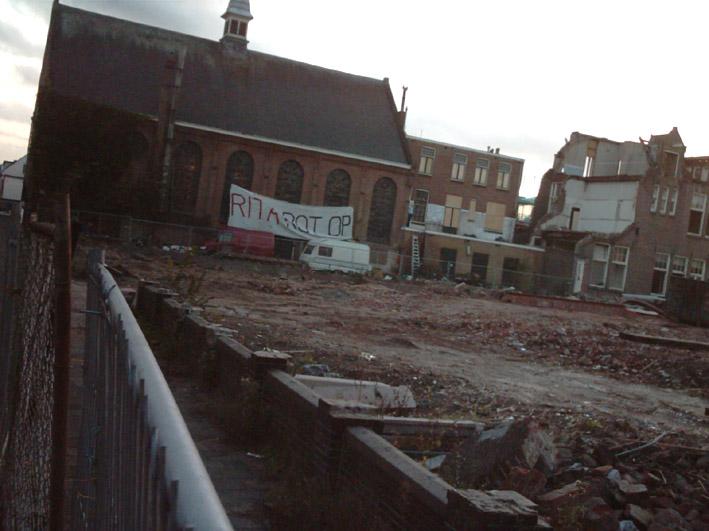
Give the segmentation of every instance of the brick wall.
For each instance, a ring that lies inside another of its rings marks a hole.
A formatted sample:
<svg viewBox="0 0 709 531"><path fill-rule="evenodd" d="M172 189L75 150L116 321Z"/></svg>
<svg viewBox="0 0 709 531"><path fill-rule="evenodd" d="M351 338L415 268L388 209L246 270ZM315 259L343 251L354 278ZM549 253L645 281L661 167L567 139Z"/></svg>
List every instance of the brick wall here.
<svg viewBox="0 0 709 531"><path fill-rule="evenodd" d="M331 171L338 169L346 170L351 177L350 204L354 210L354 239L366 241L372 194L376 183L382 177L390 177L397 186L394 220L392 226L390 244L394 246L398 243L399 229L405 222L407 203L410 195L409 170L370 162L356 160L334 155L321 154L305 150L285 147L213 133L177 128L176 145L186 141L196 142L203 151L203 161L196 215L207 218L214 224L218 222L228 159L235 151L244 150L252 156L254 161L254 170L252 190L257 193L272 197L275 192L278 173L281 163L294 159L302 166L304 173L301 204L322 205L328 176Z"/></svg>
<svg viewBox="0 0 709 531"><path fill-rule="evenodd" d="M215 401L215 409L237 405L245 398L240 387L248 380L259 386L257 411L262 421L254 425L263 428L290 469L313 486L311 491L291 494L314 504L315 510L336 511L340 529L462 530L513 529L523 530L542 529L537 523L536 511L530 520L528 501L496 503L504 493L475 491L460 492L412 460L380 435L408 436L436 434L449 441L480 429L479 425L472 423L359 415L336 410L307 387L286 373L288 356L271 352L254 352L220 332L219 328L190 313L188 307L175 301L171 292L149 284L141 284L137 297L137 310L141 319L162 330L168 330L180 339L173 345L175 356L191 364L214 364L213 368L199 367L191 374L213 374L212 389L221 402ZM525 520L519 520L519 513L525 513Z"/></svg>
<svg viewBox="0 0 709 531"><path fill-rule="evenodd" d="M481 152L471 149L459 148L438 142L413 138L409 138L409 145L412 157L414 175L413 188L429 190L429 203L444 205L447 193L463 197L463 208L467 209L471 199L476 199L477 212L486 212L486 206L489 201L506 204L505 216L517 218L517 201L523 170L524 161L499 154ZM418 173L421 148L423 146L436 148L436 155L431 176ZM468 157L465 178L462 182L451 180L453 158L456 153L464 154ZM489 160L487 186L474 185L472 180L477 159ZM497 172L500 162L510 164L512 170L509 190L498 190L497 185Z"/></svg>

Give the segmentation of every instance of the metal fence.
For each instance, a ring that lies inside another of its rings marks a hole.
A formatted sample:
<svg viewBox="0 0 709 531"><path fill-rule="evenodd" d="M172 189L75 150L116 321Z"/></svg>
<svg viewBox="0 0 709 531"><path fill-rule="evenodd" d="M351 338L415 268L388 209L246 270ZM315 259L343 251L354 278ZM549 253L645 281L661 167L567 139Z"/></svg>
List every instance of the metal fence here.
<svg viewBox="0 0 709 531"><path fill-rule="evenodd" d="M2 341L0 345L0 380L3 402L0 431L2 442L0 458L0 475L2 482L0 501L0 528L11 530L40 529L61 529L66 455L66 426L69 358L70 309L69 290L70 260L68 222L68 196L65 203L56 202L58 224L19 223L19 210L14 210L7 229L5 264L3 268Z"/></svg>
<svg viewBox="0 0 709 531"><path fill-rule="evenodd" d="M92 251L89 258L89 282L87 290L87 318L83 408L75 491L73 496L72 529L110 529L145 530L179 529L224 530L232 528L157 362L120 290L105 266L100 252Z"/></svg>
<svg viewBox="0 0 709 531"><path fill-rule="evenodd" d="M113 214L84 211L74 211L75 225L83 235L105 238L141 246L163 246L196 247L204 246L205 242L218 240L220 230L215 228L184 225L146 220Z"/></svg>

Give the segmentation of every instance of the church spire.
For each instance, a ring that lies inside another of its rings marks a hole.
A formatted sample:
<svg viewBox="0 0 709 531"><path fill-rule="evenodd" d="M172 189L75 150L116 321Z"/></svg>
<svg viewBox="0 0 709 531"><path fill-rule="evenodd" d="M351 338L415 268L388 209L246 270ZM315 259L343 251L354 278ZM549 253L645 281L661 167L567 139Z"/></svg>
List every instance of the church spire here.
<svg viewBox="0 0 709 531"><path fill-rule="evenodd" d="M228 41L242 43L245 47L247 43L248 24L253 18L250 9L250 0L230 0L227 10L222 16L225 20L224 36L222 42Z"/></svg>

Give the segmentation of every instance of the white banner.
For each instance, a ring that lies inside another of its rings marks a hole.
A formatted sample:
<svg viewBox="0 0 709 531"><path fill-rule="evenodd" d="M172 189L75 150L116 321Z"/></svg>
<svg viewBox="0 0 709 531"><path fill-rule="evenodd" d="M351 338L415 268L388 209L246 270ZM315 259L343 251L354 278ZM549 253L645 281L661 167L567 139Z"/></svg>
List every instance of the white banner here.
<svg viewBox="0 0 709 531"><path fill-rule="evenodd" d="M326 238L346 240L352 240L353 207L328 207L294 204L259 195L232 184L231 190L229 226L242 229L269 232L279 236L309 240Z"/></svg>

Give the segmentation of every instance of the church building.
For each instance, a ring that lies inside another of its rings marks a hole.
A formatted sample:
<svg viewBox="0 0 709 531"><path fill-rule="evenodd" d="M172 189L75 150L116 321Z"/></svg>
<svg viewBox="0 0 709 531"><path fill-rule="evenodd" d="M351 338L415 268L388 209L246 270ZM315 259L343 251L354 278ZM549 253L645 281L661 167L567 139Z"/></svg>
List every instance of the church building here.
<svg viewBox="0 0 709 531"><path fill-rule="evenodd" d="M411 159L404 130L405 115L397 110L388 80L373 79L324 68L251 50L247 39L253 18L248 0L231 0L224 15L224 30L221 40L210 40L85 11L54 3L30 142L28 183L36 191L53 191L70 186L75 209L121 214L182 224L218 227L226 222L229 208L228 193L232 183L261 194L294 203L354 207L354 239L392 250L398 246L412 185Z"/></svg>

